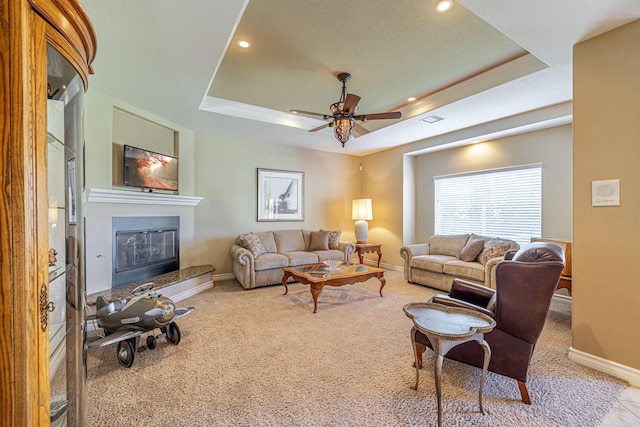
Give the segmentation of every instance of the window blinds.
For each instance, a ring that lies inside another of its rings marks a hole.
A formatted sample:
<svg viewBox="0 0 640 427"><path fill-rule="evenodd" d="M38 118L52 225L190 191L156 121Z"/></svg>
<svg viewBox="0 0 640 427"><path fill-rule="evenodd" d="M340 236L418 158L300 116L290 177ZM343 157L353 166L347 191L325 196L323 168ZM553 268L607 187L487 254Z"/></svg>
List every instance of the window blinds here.
<svg viewBox="0 0 640 427"><path fill-rule="evenodd" d="M468 173L434 177L435 191L435 234L456 234L471 233L512 239L522 245L530 243L530 238L541 236L541 197L542 163Z"/></svg>

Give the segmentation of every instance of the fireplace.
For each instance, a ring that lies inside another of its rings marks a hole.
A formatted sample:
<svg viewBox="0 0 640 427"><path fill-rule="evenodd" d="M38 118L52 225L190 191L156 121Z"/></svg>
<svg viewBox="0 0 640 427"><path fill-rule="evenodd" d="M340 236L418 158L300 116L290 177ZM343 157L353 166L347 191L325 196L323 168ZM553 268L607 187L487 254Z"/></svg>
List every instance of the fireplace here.
<svg viewBox="0 0 640 427"><path fill-rule="evenodd" d="M156 216L152 217L112 217L113 246L112 267L112 287L116 287L142 280L179 269L179 238L180 216Z"/></svg>

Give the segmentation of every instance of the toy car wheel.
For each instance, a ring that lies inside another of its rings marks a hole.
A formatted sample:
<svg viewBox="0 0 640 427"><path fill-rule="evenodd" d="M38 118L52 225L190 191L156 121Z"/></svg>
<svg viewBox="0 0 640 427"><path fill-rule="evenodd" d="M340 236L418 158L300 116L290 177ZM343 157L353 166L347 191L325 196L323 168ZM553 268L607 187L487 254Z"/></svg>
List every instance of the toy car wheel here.
<svg viewBox="0 0 640 427"><path fill-rule="evenodd" d="M175 322L171 322L166 328L166 335L167 341L171 343L172 344L177 345L180 341L181 337L181 333L179 328L178 326Z"/></svg>
<svg viewBox="0 0 640 427"><path fill-rule="evenodd" d="M152 336L154 335L149 335L147 338L147 348L150 350L154 350L152 349L156 348L156 337Z"/></svg>
<svg viewBox="0 0 640 427"><path fill-rule="evenodd" d="M155 336L151 335L148 335L146 339L147 348L151 350L153 350L156 346L156 340Z"/></svg>
<svg viewBox="0 0 640 427"><path fill-rule="evenodd" d="M127 368L131 367L134 361L134 351L132 343L128 340L124 341L118 342L117 353L117 358L119 363L123 366Z"/></svg>

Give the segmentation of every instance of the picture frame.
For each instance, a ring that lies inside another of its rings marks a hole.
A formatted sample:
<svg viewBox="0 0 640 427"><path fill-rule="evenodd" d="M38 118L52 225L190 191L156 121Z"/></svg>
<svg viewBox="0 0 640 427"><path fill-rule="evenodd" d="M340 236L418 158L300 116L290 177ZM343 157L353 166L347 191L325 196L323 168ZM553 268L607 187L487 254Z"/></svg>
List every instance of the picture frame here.
<svg viewBox="0 0 640 427"><path fill-rule="evenodd" d="M67 182L68 204L68 218L69 224L76 224L77 220L76 197L76 187L75 164L75 158L67 161Z"/></svg>
<svg viewBox="0 0 640 427"><path fill-rule="evenodd" d="M262 168L258 168L257 173L257 221L304 221L304 172L267 169Z"/></svg>

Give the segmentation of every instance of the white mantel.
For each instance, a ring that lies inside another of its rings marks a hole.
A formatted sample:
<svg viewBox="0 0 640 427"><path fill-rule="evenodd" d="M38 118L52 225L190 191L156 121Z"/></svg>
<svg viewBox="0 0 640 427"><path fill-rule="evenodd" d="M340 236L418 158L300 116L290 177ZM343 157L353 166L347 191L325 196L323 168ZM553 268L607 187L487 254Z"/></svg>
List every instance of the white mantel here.
<svg viewBox="0 0 640 427"><path fill-rule="evenodd" d="M184 196L165 193L121 190L90 188L83 194L83 202L96 203L117 203L140 204L151 205L149 204L180 206L197 206L204 197Z"/></svg>
<svg viewBox="0 0 640 427"><path fill-rule="evenodd" d="M180 268L194 265L194 258L197 253L197 249L193 244L195 232L194 227L195 208L204 198L200 197L176 195L168 193L94 188L88 188L83 194L83 216L85 217L86 283L87 292L92 293L102 291L111 288L113 249L112 221L114 217L139 216L180 216Z"/></svg>

